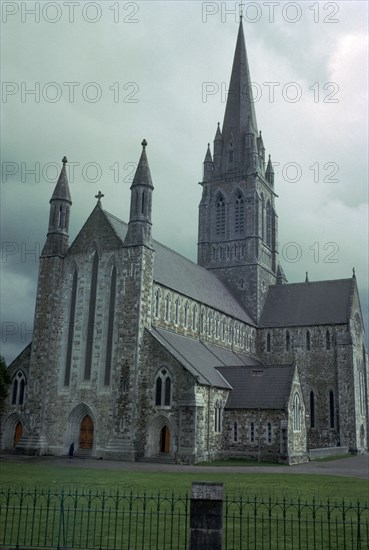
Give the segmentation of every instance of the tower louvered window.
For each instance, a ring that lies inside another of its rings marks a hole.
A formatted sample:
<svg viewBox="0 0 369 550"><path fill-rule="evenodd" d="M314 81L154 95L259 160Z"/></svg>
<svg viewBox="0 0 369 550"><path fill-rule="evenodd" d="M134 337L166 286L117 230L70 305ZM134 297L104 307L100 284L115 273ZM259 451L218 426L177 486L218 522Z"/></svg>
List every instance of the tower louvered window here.
<svg viewBox="0 0 369 550"><path fill-rule="evenodd" d="M216 234L219 236L224 236L225 234L225 205L224 198L220 195L217 200L216 205Z"/></svg>
<svg viewBox="0 0 369 550"><path fill-rule="evenodd" d="M272 215L271 206L269 200L267 201L266 212L266 241L268 246L271 246L272 242Z"/></svg>
<svg viewBox="0 0 369 550"><path fill-rule="evenodd" d="M236 199L235 206L235 219L234 223L235 231L236 234L242 234L244 231L244 219L245 213L244 206L244 202L243 198L241 194L239 194Z"/></svg>

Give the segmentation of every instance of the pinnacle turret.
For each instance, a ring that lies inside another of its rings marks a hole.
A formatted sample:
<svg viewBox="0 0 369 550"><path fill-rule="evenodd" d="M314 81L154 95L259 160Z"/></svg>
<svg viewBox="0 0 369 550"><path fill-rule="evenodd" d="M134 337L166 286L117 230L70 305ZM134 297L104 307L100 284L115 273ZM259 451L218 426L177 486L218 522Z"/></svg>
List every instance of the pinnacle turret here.
<svg viewBox="0 0 369 550"><path fill-rule="evenodd" d="M274 185L274 171L271 159L271 156L269 155L267 167L265 173L266 180L272 185Z"/></svg>
<svg viewBox="0 0 369 550"><path fill-rule="evenodd" d="M50 212L47 238L42 252L42 256L64 256L68 248L68 236L69 226L70 208L72 203L66 169L67 159L64 155L62 161L63 165L56 185L50 200Z"/></svg>
<svg viewBox="0 0 369 550"><path fill-rule="evenodd" d="M130 217L127 234L124 243L125 246L140 245L144 245L151 248L152 244L151 225L152 197L153 185L148 161L146 153L147 143L145 139L141 142L142 148L141 154L133 180L131 187Z"/></svg>

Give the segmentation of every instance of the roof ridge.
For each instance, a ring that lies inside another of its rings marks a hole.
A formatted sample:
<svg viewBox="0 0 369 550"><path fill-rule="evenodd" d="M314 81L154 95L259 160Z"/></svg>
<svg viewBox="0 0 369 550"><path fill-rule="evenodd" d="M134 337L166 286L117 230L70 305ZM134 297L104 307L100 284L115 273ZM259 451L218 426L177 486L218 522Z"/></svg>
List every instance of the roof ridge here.
<svg viewBox="0 0 369 550"><path fill-rule="evenodd" d="M187 262L200 271L205 272L207 277L211 277L219 285L229 294L236 300L232 292L215 274L208 270L204 268L192 260L181 254L175 250L155 239L153 239L153 243L154 249L156 244L166 250ZM108 217L110 216L116 220L116 221L125 225L129 225L128 224L113 214L105 210L101 209L104 214ZM246 316L250 318L249 324L256 325L250 315L240 303L237 303L242 310ZM173 286L169 286L165 284L162 285L177 292L182 292ZM117 233L113 227L112 227L117 237L121 240L120 236ZM233 319L240 320L240 317L233 316ZM215 309L217 309L212 304L206 304ZM228 312L227 315L232 316ZM201 302L205 304L207 302ZM218 311L223 311L219 309ZM111 225L110 221L108 220L110 224Z"/></svg>
<svg viewBox="0 0 369 550"><path fill-rule="evenodd" d="M282 285L277 285L277 284L269 286L269 289L280 288L284 288L292 286L296 286L300 285L306 287L304 286L323 284L337 282L341 282L345 281L346 282L351 281L352 277L349 278L331 279L326 280L312 281L307 282L303 281L290 283L286 283Z"/></svg>

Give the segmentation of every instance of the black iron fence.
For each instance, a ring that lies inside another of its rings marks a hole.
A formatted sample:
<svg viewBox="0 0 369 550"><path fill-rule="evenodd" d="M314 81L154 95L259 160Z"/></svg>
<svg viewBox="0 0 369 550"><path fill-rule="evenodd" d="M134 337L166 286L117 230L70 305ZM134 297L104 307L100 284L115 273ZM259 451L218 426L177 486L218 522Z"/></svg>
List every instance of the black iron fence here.
<svg viewBox="0 0 369 550"><path fill-rule="evenodd" d="M189 524L191 499L189 495L140 494L118 490L85 490L78 488L72 490L11 488L0 488L0 548L39 549L60 549L64 548L90 550L189 550ZM292 501L285 498L281 500L243 497L226 497L224 501L223 536L225 550L369 550L369 511L368 504L345 502L316 501L304 502L300 499Z"/></svg>

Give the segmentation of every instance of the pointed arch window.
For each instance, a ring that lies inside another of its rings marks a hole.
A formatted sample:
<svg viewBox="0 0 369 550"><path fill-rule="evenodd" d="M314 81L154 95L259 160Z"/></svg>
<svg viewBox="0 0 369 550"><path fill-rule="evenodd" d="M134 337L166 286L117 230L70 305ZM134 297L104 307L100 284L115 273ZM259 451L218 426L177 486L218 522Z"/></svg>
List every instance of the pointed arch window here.
<svg viewBox="0 0 369 550"><path fill-rule="evenodd" d="M98 272L98 254L96 250L93 257L92 266L91 280L90 295L89 305L88 322L87 329L86 350L85 359L84 376L84 380L87 381L91 379L92 360L93 342L95 321L96 299L97 290Z"/></svg>
<svg viewBox="0 0 369 550"><path fill-rule="evenodd" d="M212 330L212 314L213 313L209 312L207 318L207 322L208 336L211 336Z"/></svg>
<svg viewBox="0 0 369 550"><path fill-rule="evenodd" d="M264 242L265 239L265 201L263 193L261 193L261 237Z"/></svg>
<svg viewBox="0 0 369 550"><path fill-rule="evenodd" d="M219 315L216 315L215 320L215 336L218 340L219 336L219 324L220 326L219 319Z"/></svg>
<svg viewBox="0 0 369 550"><path fill-rule="evenodd" d="M313 428L315 427L315 396L313 391L311 391L310 394L310 427Z"/></svg>
<svg viewBox="0 0 369 550"><path fill-rule="evenodd" d="M155 317L157 318L159 317L160 309L160 289L157 289L155 293Z"/></svg>
<svg viewBox="0 0 369 550"><path fill-rule="evenodd" d="M114 324L115 312L116 288L117 274L116 268L117 267L113 266L110 279L110 294L109 299L108 322L106 348L105 366L104 383L105 386L110 386L112 357L113 341Z"/></svg>
<svg viewBox="0 0 369 550"><path fill-rule="evenodd" d="M156 378L155 387L155 405L159 407L171 407L172 391L172 383L171 378L168 372L165 368L162 368L158 374Z"/></svg>
<svg viewBox="0 0 369 550"><path fill-rule="evenodd" d="M311 343L310 332L311 331L307 330L306 335L306 348L309 352L311 348Z"/></svg>
<svg viewBox="0 0 369 550"><path fill-rule="evenodd" d="M250 425L250 442L253 443L255 442L255 426L254 422L251 422Z"/></svg>
<svg viewBox="0 0 369 550"><path fill-rule="evenodd" d="M330 350L331 348L331 339L329 330L327 328L325 337L326 343L326 350Z"/></svg>
<svg viewBox="0 0 369 550"><path fill-rule="evenodd" d="M214 408L215 415L214 430L216 433L220 433L221 431L222 417L222 408L221 404L219 400L217 400L215 406L215 410Z"/></svg>
<svg viewBox="0 0 369 550"><path fill-rule="evenodd" d="M244 231L244 219L245 215L244 202L243 196L240 192L237 197L235 202L234 213L234 225L235 233L238 234L242 234Z"/></svg>
<svg viewBox="0 0 369 550"><path fill-rule="evenodd" d="M268 199L266 207L266 241L268 246L270 247L272 243L272 213L270 201Z"/></svg>
<svg viewBox="0 0 369 550"><path fill-rule="evenodd" d="M301 404L299 395L296 392L294 397L293 412L293 427L294 431L301 431Z"/></svg>
<svg viewBox="0 0 369 550"><path fill-rule="evenodd" d="M329 412L330 424L330 428L335 428L335 400L333 391L330 391L329 394Z"/></svg>
<svg viewBox="0 0 369 550"><path fill-rule="evenodd" d="M178 296L175 302L175 324L179 324L179 316L180 300Z"/></svg>
<svg viewBox="0 0 369 550"><path fill-rule="evenodd" d="M225 202L223 197L220 193L216 201L216 235L220 236L224 236L225 234Z"/></svg>
<svg viewBox="0 0 369 550"><path fill-rule="evenodd" d="M269 332L267 333L266 344L266 348L267 352L270 352L271 350L271 336Z"/></svg>
<svg viewBox="0 0 369 550"><path fill-rule="evenodd" d="M235 421L233 424L233 442L236 443L238 442L238 423Z"/></svg>
<svg viewBox="0 0 369 550"><path fill-rule="evenodd" d="M196 330L197 318L197 307L195 303L192 308L192 330L194 331Z"/></svg>
<svg viewBox="0 0 369 550"><path fill-rule="evenodd" d="M74 334L75 316L78 278L76 269L74 270L73 277L71 299L69 317L68 333L67 346L65 367L64 378L64 386L69 386L70 382L70 378L72 357L72 353Z"/></svg>
<svg viewBox="0 0 369 550"><path fill-rule="evenodd" d="M290 333L287 329L285 337L285 347L286 351L290 351L291 343L290 337Z"/></svg>
<svg viewBox="0 0 369 550"><path fill-rule="evenodd" d="M168 292L165 298L165 321L169 321L170 317L170 307L171 297L169 293Z"/></svg>
<svg viewBox="0 0 369 550"><path fill-rule="evenodd" d="M18 371L13 379L12 392L11 403L14 405L21 405L24 403L25 389L26 381L24 373L22 371Z"/></svg>
<svg viewBox="0 0 369 550"><path fill-rule="evenodd" d="M200 317L200 332L203 333L204 333L205 329L205 312L203 308L201 308Z"/></svg>
<svg viewBox="0 0 369 550"><path fill-rule="evenodd" d="M267 427L267 440L268 444L271 444L272 442L272 426L271 422L268 422Z"/></svg>
<svg viewBox="0 0 369 550"><path fill-rule="evenodd" d="M186 327L188 326L189 308L190 308L189 303L187 300L185 305L184 312L184 326Z"/></svg>

